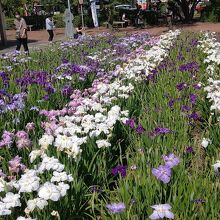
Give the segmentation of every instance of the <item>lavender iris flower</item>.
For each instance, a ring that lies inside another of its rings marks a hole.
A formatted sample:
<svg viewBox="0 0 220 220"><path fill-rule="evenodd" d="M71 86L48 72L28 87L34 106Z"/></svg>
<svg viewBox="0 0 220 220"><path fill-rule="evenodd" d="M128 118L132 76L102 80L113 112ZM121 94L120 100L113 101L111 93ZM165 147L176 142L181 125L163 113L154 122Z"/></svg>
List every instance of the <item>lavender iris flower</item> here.
<svg viewBox="0 0 220 220"><path fill-rule="evenodd" d="M106 206L109 210L110 212L114 214L119 213L123 213L125 209L126 208L124 203L120 202L121 203L117 203L107 204Z"/></svg>
<svg viewBox="0 0 220 220"><path fill-rule="evenodd" d="M23 163L22 165L21 161L22 157L17 156L15 157L9 161L9 168L10 172L15 173L19 173L17 172L23 171L27 168L26 167Z"/></svg>
<svg viewBox="0 0 220 220"><path fill-rule="evenodd" d="M170 167L166 165L162 166L164 165L161 165L157 168L153 168L152 171L153 175L158 179L164 183L165 183L165 184L170 182L171 174L172 172Z"/></svg>
<svg viewBox="0 0 220 220"><path fill-rule="evenodd" d="M153 213L148 217L153 220L166 218L170 219L174 219L174 214L170 211L171 207L169 204L158 204L160 205L156 205L150 206L154 209Z"/></svg>
<svg viewBox="0 0 220 220"><path fill-rule="evenodd" d="M165 165L171 168L173 168L173 167L178 165L180 163L180 159L172 153L168 155L163 155L162 157L165 163Z"/></svg>

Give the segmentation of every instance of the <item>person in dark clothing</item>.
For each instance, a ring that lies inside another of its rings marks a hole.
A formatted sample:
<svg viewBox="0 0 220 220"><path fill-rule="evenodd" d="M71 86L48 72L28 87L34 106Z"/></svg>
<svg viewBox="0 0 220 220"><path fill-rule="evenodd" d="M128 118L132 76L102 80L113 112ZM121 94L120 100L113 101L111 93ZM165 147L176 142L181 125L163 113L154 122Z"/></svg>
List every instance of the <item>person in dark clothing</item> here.
<svg viewBox="0 0 220 220"><path fill-rule="evenodd" d="M137 4L136 3L137 12L135 20L135 26L138 27L140 23L142 17L142 13L141 6Z"/></svg>
<svg viewBox="0 0 220 220"><path fill-rule="evenodd" d="M83 29L81 25L78 25L77 29L76 27L76 34L74 34L74 38L76 39L81 35L83 35Z"/></svg>
<svg viewBox="0 0 220 220"><path fill-rule="evenodd" d="M167 22L169 29L172 29L172 25L173 15L173 10L172 3L168 2L166 13Z"/></svg>

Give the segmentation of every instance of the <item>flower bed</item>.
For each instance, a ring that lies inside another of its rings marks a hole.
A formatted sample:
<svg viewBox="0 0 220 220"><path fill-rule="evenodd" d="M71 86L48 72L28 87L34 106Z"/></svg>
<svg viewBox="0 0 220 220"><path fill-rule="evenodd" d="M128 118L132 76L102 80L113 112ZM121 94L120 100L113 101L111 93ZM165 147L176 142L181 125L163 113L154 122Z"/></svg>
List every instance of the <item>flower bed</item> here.
<svg viewBox="0 0 220 220"><path fill-rule="evenodd" d="M0 106L2 137L0 141L1 170L0 175L0 215L6 219L120 219L157 219L166 217L172 219L213 219L220 214L217 197L213 199L212 192L217 193L218 162L214 166L215 173L211 167L216 159L216 147L218 128L206 115L209 109L203 84L207 84L206 65L203 61L207 55L200 51L198 44L205 45L204 41L199 42L203 35L190 35L177 30L153 39L146 34L124 36L100 35L93 38L82 38L78 41L64 42L47 51L36 51L28 58L22 55L8 54L2 56L1 87L2 85Z"/></svg>

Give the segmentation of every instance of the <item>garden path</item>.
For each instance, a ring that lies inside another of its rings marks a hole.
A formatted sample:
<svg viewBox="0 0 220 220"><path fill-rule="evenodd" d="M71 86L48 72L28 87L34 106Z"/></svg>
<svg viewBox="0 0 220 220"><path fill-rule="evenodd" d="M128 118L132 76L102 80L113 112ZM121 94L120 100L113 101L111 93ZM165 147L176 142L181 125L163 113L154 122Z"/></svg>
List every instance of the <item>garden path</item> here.
<svg viewBox="0 0 220 220"><path fill-rule="evenodd" d="M209 23L205 22L205 23L198 22L193 24L187 25L182 25L174 26L174 29L179 28L184 30L198 32L202 30L205 31L209 31L216 32L220 33L220 23ZM48 45L47 38L48 40L48 34L45 30L42 30L38 31L32 31L28 33L29 37L29 46L30 48L46 46ZM163 33L164 32L168 31L168 28L164 26L149 26L144 29L138 29L133 27L121 28L116 32L124 33L129 32L129 33L134 32L148 32L153 36L157 36ZM0 54L5 53L10 51L14 49L16 44L15 39L15 31L13 30L8 30L7 32L8 44L7 48L2 48L1 44L0 47ZM55 41L60 41L65 40L64 31L63 27L55 30ZM85 30L86 34L93 35L97 33L108 32L110 32L110 29L107 29L103 27L98 28L100 29L89 29Z"/></svg>

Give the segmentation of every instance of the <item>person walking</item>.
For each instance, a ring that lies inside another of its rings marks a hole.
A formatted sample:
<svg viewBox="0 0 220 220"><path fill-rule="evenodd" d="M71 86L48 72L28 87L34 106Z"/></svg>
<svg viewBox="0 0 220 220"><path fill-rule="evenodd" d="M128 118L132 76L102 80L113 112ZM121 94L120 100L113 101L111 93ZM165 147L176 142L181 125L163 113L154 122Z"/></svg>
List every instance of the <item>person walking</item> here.
<svg viewBox="0 0 220 220"><path fill-rule="evenodd" d="M15 18L14 23L16 30L16 51L20 51L21 45L23 45L25 53L28 54L29 54L28 43L27 29L27 25L24 19L25 18L22 18L19 12L16 12L15 14Z"/></svg>
<svg viewBox="0 0 220 220"><path fill-rule="evenodd" d="M123 13L122 17L122 21L125 22L125 27L127 27L129 25L130 21L131 20L128 20L125 13Z"/></svg>
<svg viewBox="0 0 220 220"><path fill-rule="evenodd" d="M49 43L52 43L53 42L54 34L53 29L54 31L54 22L52 16L53 15L49 15L46 19L46 29L49 35L49 40L48 38Z"/></svg>
<svg viewBox="0 0 220 220"><path fill-rule="evenodd" d="M166 12L166 17L168 26L171 31L172 28L172 23L173 17L172 2L168 2Z"/></svg>

